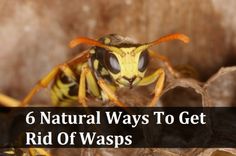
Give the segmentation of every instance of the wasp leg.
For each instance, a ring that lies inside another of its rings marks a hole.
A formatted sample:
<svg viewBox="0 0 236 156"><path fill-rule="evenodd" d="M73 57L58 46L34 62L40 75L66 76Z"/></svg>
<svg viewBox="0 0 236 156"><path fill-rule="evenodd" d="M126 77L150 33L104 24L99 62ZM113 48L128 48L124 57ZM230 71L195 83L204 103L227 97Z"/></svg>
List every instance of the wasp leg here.
<svg viewBox="0 0 236 156"><path fill-rule="evenodd" d="M86 83L87 81L87 85L90 92L91 90L91 92L94 96L99 97L100 95L100 93L98 87L96 83L96 81L91 71L87 66L88 65L84 65L82 68L81 74L80 77L79 87L78 96L78 102L82 104L82 105L86 107L87 106L86 103Z"/></svg>
<svg viewBox="0 0 236 156"><path fill-rule="evenodd" d="M180 73L176 71L171 63L168 58L154 51L150 50L149 49L149 53L151 57L162 61L165 65L171 74L177 78L180 77Z"/></svg>
<svg viewBox="0 0 236 156"><path fill-rule="evenodd" d="M52 69L51 72L50 72L37 83L33 88L22 101L21 104L21 106L27 106L30 101L32 98L40 89L45 88L47 87L52 80L54 80L57 75L59 71L61 71L67 76L75 80L76 79L74 74L73 72L67 64L61 64L57 66Z"/></svg>
<svg viewBox="0 0 236 156"><path fill-rule="evenodd" d="M20 105L22 103L20 101L6 95L0 93L0 103L5 106L8 107L16 107Z"/></svg>
<svg viewBox="0 0 236 156"><path fill-rule="evenodd" d="M41 156L50 156L52 155L48 153L45 149L39 148L29 148L29 150L30 156L36 156L40 155Z"/></svg>
<svg viewBox="0 0 236 156"><path fill-rule="evenodd" d="M98 87L96 83L96 81L91 71L87 66L87 64L85 64L82 68L81 74L80 77L79 87L78 96L78 102L82 104L82 105L86 107L87 106L86 103L87 99L86 101L86 83L90 92L91 90L91 92L94 96L99 97L100 95L100 93Z"/></svg>
<svg viewBox="0 0 236 156"><path fill-rule="evenodd" d="M92 94L96 97L100 97L100 92L98 87L97 82L94 76L89 68L86 68L86 79L89 91L91 91Z"/></svg>
<svg viewBox="0 0 236 156"><path fill-rule="evenodd" d="M80 103L85 107L87 107L86 100L86 76L87 68L84 66L83 65L81 72L79 85L78 96L78 103Z"/></svg>
<svg viewBox="0 0 236 156"><path fill-rule="evenodd" d="M109 84L106 84L105 80L101 79L99 79L98 82L98 84L101 88L107 95L110 101L111 101L115 104L120 107L126 107L125 104L124 104L120 101L118 100L117 96L116 96L114 91L112 91L112 89L107 85Z"/></svg>
<svg viewBox="0 0 236 156"><path fill-rule="evenodd" d="M155 106L157 102L159 99L161 93L163 89L164 85L165 78L165 74L164 70L160 68L160 69L157 70L152 74L148 76L143 78L139 83L138 85L141 86L145 86L150 84L156 81L157 80L154 91L154 96L151 101L148 105L150 107L151 107Z"/></svg>

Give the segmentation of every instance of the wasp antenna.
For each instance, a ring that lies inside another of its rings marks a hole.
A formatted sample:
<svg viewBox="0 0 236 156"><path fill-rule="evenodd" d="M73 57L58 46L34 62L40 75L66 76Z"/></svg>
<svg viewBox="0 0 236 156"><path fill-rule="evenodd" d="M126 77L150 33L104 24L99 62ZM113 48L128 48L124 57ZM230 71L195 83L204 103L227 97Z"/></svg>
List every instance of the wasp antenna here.
<svg viewBox="0 0 236 156"><path fill-rule="evenodd" d="M95 40L84 37L80 37L75 39L74 39L70 41L69 46L71 48L73 48L80 44L84 43L85 44L89 45L96 46L108 49L109 47Z"/></svg>
<svg viewBox="0 0 236 156"><path fill-rule="evenodd" d="M159 44L160 43L169 41L174 40L179 40L185 42L183 43L188 43L190 41L189 37L183 34L175 33L177 34L173 34L162 37L161 38L150 43L148 43L149 47L155 45Z"/></svg>
<svg viewBox="0 0 236 156"><path fill-rule="evenodd" d="M89 45L93 46L97 46L108 50L114 53L119 53L121 55L124 53L117 48L112 46L108 46L95 40L88 38L84 37L80 37L75 39L74 39L69 43L69 47L72 48L76 47L78 45L83 43Z"/></svg>

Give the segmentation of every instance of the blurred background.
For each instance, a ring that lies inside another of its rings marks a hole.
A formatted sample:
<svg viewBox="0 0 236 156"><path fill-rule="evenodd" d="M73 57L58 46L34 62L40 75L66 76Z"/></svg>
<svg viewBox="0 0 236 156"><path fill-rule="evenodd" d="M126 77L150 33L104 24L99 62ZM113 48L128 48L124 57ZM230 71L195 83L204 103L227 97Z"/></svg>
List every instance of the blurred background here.
<svg viewBox="0 0 236 156"><path fill-rule="evenodd" d="M194 67L199 76L198 80L205 82L222 67L231 66L236 65L236 18L235 14L236 0L127 0L118 0L114 1L106 0L72 0L68 1L56 0L52 0L48 1L44 0L37 1L29 0L0 0L0 79L0 91L16 98L22 98L40 78L50 71L54 66L74 56L87 47L83 46L73 49L68 49L68 44L70 40L78 36L84 36L96 39L107 34L114 33L129 37L141 43L151 41L165 35L178 32L186 34L191 38L191 42L187 45L177 42L164 43L154 49L167 56L174 65L188 65ZM221 104L225 102L230 105L235 101L236 91L236 76L234 68L231 73L224 77L213 79L210 84L215 84L210 86L210 95L215 103ZM34 97L33 102L44 102L49 93L40 93L43 95ZM163 98L173 100L176 96L171 95ZM179 93L179 89L171 92L175 93ZM205 89L208 90L209 85L205 85ZM185 92L181 95L186 96Z"/></svg>

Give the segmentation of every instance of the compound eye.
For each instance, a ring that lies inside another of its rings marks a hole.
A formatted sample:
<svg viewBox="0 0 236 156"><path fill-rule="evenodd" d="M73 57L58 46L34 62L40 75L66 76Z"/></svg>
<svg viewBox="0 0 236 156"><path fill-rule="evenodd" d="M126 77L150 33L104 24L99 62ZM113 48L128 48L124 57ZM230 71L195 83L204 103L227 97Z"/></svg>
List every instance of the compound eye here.
<svg viewBox="0 0 236 156"><path fill-rule="evenodd" d="M140 55L139 59L138 68L139 71L142 72L146 70L149 60L148 51L143 51Z"/></svg>
<svg viewBox="0 0 236 156"><path fill-rule="evenodd" d="M110 53L109 52L106 58L106 63L108 68L111 72L116 74L120 72L120 66L117 58L114 54Z"/></svg>

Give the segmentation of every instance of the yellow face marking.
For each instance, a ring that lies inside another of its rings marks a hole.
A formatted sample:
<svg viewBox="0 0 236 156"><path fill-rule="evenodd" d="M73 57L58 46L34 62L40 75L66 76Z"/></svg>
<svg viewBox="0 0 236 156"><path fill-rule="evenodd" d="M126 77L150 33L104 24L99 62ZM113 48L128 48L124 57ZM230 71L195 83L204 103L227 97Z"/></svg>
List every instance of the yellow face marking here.
<svg viewBox="0 0 236 156"><path fill-rule="evenodd" d="M126 55L129 55L137 48L133 47L128 47L130 48L120 48L122 52L123 51Z"/></svg>
<svg viewBox="0 0 236 156"><path fill-rule="evenodd" d="M110 73L110 74L116 82L118 84L121 86L129 86L130 84L128 80L126 79L131 79L135 77L134 81L133 81L132 85L135 85L143 78L146 71L140 72L138 69L139 58L142 51L146 49L141 46L140 47L136 47L120 48L119 50L123 52L124 54L125 55L120 55L117 53L113 53L117 58L119 62L120 68L121 69L119 73L115 74L111 72Z"/></svg>

